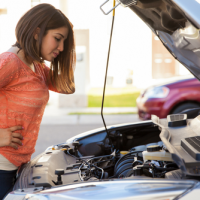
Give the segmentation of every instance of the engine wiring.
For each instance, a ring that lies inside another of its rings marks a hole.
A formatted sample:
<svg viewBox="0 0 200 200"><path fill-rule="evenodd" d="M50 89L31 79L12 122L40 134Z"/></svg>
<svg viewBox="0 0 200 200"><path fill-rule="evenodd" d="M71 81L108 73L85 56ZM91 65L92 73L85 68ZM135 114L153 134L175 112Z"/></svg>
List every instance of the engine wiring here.
<svg viewBox="0 0 200 200"><path fill-rule="evenodd" d="M124 178L134 176L145 176L155 178L164 178L166 173L179 169L179 167L174 163L170 161L151 160L143 161L143 157L141 156L142 150L134 151L134 147L130 149L130 152L120 157L119 158L120 153L119 150L115 149L116 152L113 154L87 158L75 156L75 151L68 146L66 148L65 153L72 157L76 159L77 164L72 167L79 167L79 172L80 180L84 181L88 181L92 178L96 178L100 180L107 178ZM110 169L113 172L109 172Z"/></svg>
<svg viewBox="0 0 200 200"><path fill-rule="evenodd" d="M86 163L90 169L90 164L86 161L85 160L75 156L71 154L70 153L68 149L67 151L68 155L72 156L72 157L76 158L76 159Z"/></svg>
<svg viewBox="0 0 200 200"><path fill-rule="evenodd" d="M98 167L95 165L89 162L93 159L95 159L100 158L105 156L95 157L87 161L78 157L75 156L70 153L68 149L67 152L66 150L67 154L74 158L75 158L80 161L82 161L82 163L80 167L78 168L80 169L84 166L83 163L83 162L87 165L89 169L87 170L89 170L88 177L84 179L81 178L81 176L80 176L81 180L82 180L86 181L92 177L91 175L92 167L93 167L100 170L101 172L101 178L99 179L102 179L104 174L104 170L102 168ZM106 156L107 157L109 156L110 157L110 156L109 154L108 156Z"/></svg>

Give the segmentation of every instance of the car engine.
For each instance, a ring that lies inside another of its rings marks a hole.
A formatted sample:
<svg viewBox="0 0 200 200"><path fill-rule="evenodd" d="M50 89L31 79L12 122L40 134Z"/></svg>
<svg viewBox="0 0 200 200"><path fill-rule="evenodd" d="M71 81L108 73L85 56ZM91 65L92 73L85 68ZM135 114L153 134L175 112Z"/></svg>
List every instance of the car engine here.
<svg viewBox="0 0 200 200"><path fill-rule="evenodd" d="M183 178L183 174L177 165L172 160L171 155L163 146L149 144L146 151L138 151L133 148L129 151L121 151L118 155L115 151L112 155L97 156L99 157L90 156L76 157L71 148L64 148L56 150L52 150L47 152L41 156L41 155L34 160L35 162L28 163L22 171L20 175L22 178L17 180L14 189L36 187L47 187L47 188L58 185L64 185L84 181L96 181L104 179L119 178L156 178L179 179ZM158 143L162 145L162 141Z"/></svg>
<svg viewBox="0 0 200 200"><path fill-rule="evenodd" d="M199 150L200 140L198 135L200 124L200 116L193 119L188 119L186 114L179 115L171 115L166 119L160 119L154 115L151 122L144 122L116 127L109 128L109 137L105 131L98 131L94 133L85 133L69 140L65 143L49 147L46 151L35 158L30 162L21 167L18 172L18 179L13 189L31 188L35 188L39 187L48 188L60 185L72 184L87 181L95 181L117 179L178 179L198 178L200 175L199 159L200 161ZM138 147L136 144L140 144Z"/></svg>

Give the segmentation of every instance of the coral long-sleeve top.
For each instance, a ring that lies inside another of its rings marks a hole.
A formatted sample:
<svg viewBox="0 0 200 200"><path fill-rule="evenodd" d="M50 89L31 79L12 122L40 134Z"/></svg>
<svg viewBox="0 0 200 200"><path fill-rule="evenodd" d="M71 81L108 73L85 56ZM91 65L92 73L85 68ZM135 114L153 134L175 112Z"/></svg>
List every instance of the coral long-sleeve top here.
<svg viewBox="0 0 200 200"><path fill-rule="evenodd" d="M17 166L18 166L29 161L33 152L35 151L35 145L37 140L41 122L45 107L48 101L49 97L49 89L56 91L52 87L47 85L47 77L49 70L49 68L43 64L38 63L34 62L35 69L35 73L13 53L9 52L5 52L0 55L0 128L8 128L13 126L20 125L24 127L24 130L15 131L21 133L24 138L23 142L23 146L19 146L18 150L8 146L4 147L0 147L0 154L2 155L12 163Z"/></svg>

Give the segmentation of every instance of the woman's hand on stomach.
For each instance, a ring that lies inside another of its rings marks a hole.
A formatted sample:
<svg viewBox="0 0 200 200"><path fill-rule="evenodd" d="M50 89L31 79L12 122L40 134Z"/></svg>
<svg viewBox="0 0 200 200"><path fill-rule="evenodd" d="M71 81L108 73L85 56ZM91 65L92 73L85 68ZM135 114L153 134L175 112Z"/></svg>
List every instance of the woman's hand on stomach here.
<svg viewBox="0 0 200 200"><path fill-rule="evenodd" d="M13 147L14 149L18 149L19 144L21 146L23 145L21 140L23 140L23 136L19 133L13 132L18 130L22 130L25 129L21 126L15 126L8 128L4 129L0 129L0 147L9 146Z"/></svg>

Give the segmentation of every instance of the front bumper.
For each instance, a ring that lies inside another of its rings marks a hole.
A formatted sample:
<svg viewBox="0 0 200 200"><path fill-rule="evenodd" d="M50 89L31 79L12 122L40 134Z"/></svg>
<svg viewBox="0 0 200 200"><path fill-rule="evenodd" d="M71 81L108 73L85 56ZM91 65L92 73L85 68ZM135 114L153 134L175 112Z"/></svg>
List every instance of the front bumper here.
<svg viewBox="0 0 200 200"><path fill-rule="evenodd" d="M165 109L163 109L165 101L162 99L157 98L147 99L141 96L137 98L136 102L138 110L138 114L139 118L143 120L147 120L151 119L151 115L155 115L159 117L160 118L166 118L169 112Z"/></svg>

